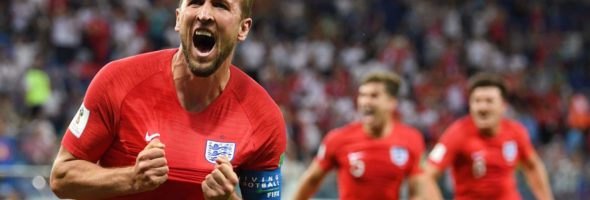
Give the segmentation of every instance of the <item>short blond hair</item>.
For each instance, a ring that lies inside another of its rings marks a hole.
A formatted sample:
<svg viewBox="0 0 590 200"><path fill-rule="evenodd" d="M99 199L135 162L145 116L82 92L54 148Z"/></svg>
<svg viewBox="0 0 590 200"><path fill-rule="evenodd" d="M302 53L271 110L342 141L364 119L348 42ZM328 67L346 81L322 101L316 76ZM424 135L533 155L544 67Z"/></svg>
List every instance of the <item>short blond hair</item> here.
<svg viewBox="0 0 590 200"><path fill-rule="evenodd" d="M401 80L400 76L395 73L391 72L374 72L369 74L362 80L361 85L367 84L370 83L380 83L384 84L386 91L387 94L392 97L397 97L399 91Z"/></svg>

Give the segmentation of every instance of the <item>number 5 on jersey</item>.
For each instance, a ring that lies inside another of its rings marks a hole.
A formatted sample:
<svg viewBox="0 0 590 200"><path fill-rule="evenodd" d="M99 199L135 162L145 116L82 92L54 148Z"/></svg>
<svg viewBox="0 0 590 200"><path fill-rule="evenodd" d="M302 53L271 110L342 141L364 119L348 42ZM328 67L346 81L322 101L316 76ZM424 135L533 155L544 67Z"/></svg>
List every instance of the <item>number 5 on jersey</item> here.
<svg viewBox="0 0 590 200"><path fill-rule="evenodd" d="M364 173L365 169L365 163L361 160L362 156L362 152L354 152L348 154L348 158L350 167L350 170L349 170L352 176L357 178L361 177Z"/></svg>

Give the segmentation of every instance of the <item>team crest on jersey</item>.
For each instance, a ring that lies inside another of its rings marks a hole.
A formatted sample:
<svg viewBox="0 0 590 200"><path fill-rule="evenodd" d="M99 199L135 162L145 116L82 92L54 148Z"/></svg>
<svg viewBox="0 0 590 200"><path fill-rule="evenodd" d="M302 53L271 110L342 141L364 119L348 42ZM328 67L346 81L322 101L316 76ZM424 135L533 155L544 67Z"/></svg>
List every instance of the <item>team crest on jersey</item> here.
<svg viewBox="0 0 590 200"><path fill-rule="evenodd" d="M215 162L218 157L223 155L227 157L230 161L233 160L235 152L235 143L227 142L220 142L209 140L207 140L205 155L206 159L211 163L215 163Z"/></svg>
<svg viewBox="0 0 590 200"><path fill-rule="evenodd" d="M508 141L503 144L503 150L502 148L503 155L505 160L509 162L513 162L516 158L518 152L517 145L515 141Z"/></svg>
<svg viewBox="0 0 590 200"><path fill-rule="evenodd" d="M390 150L390 155L392 162L396 165L401 167L402 166L406 164L409 158L409 154L407 149L402 147L392 147Z"/></svg>

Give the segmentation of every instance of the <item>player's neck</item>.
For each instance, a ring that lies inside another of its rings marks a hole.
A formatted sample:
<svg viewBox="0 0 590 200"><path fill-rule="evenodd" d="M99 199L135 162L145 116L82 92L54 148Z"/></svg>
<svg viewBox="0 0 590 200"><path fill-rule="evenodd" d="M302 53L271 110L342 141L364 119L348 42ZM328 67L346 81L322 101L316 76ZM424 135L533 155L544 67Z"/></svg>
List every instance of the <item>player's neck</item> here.
<svg viewBox="0 0 590 200"><path fill-rule="evenodd" d="M485 128L479 129L480 134L481 134L486 137L495 137L493 136L497 135L498 131L498 127L496 126L497 127Z"/></svg>
<svg viewBox="0 0 590 200"><path fill-rule="evenodd" d="M210 105L213 101L219 97L229 81L230 75L230 62L224 63L213 74L208 77L200 77L193 75L186 65L186 63L181 55L182 54L179 50L174 56L171 68L172 72L172 76L175 86L178 100L180 104L186 111L193 112L198 112L202 111Z"/></svg>
<svg viewBox="0 0 590 200"><path fill-rule="evenodd" d="M373 127L368 125L364 125L365 132L370 136L373 138L383 138L389 136L389 134L391 134L393 128L393 124L391 119L385 119L385 120L382 125Z"/></svg>

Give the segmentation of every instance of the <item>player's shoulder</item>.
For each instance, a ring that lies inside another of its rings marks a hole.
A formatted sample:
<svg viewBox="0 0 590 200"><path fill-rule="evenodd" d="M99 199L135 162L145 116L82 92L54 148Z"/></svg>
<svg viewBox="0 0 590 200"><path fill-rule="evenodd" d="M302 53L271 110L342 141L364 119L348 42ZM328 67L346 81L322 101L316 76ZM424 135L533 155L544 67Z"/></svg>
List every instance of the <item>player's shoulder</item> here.
<svg viewBox="0 0 590 200"><path fill-rule="evenodd" d="M176 50L172 49L167 49L165 50L155 51L136 55L112 61L105 65L99 72L95 78L99 80L107 79L103 81L109 82L130 83L142 80L146 77L150 76L163 70L163 65L167 62L169 63ZM127 85L126 83L121 85L116 85L119 87ZM111 80L116 78L118 81Z"/></svg>
<svg viewBox="0 0 590 200"><path fill-rule="evenodd" d="M394 129L396 129L401 134L409 136L407 137L417 138L419 139L423 137L419 130L407 124L400 122L396 122L395 125Z"/></svg>
<svg viewBox="0 0 590 200"><path fill-rule="evenodd" d="M466 116L458 119L451 123L446 129L442 135L440 139L440 141L444 142L445 143L457 143L460 145L461 141L471 138L468 135L477 131L475 127L475 125L471 117L470 116Z"/></svg>
<svg viewBox="0 0 590 200"><path fill-rule="evenodd" d="M407 124L400 122L396 122L394 128L394 132L393 134L397 135L403 138L403 143L409 147L412 148L424 148L424 137L419 130Z"/></svg>
<svg viewBox="0 0 590 200"><path fill-rule="evenodd" d="M363 128L361 123L355 121L339 127L333 129L327 133L324 139L326 141L341 141L339 140L354 138L354 136L358 134L362 134Z"/></svg>
<svg viewBox="0 0 590 200"><path fill-rule="evenodd" d="M472 131L475 129L475 125L471 116L465 116L458 119L449 125L446 132L456 134L464 132Z"/></svg>
<svg viewBox="0 0 590 200"><path fill-rule="evenodd" d="M240 103L250 119L254 121L265 120L269 119L274 122L282 121L282 113L276 103L264 88L241 70L234 66L230 67L231 73L231 91L233 93L233 97Z"/></svg>
<svg viewBox="0 0 590 200"><path fill-rule="evenodd" d="M264 88L249 76L241 70L235 66L231 66L230 68L233 87L232 88L234 93L238 94L240 99L249 100L253 98L259 100L272 100ZM261 97L259 96L266 97L262 99L257 99Z"/></svg>
<svg viewBox="0 0 590 200"><path fill-rule="evenodd" d="M134 72L138 74L148 73L155 70L160 71L162 70L161 65L167 62L170 62L172 57L176 51L175 49L166 49L162 50L144 53L115 60L109 63L105 67L106 69L124 73L127 71Z"/></svg>
<svg viewBox="0 0 590 200"><path fill-rule="evenodd" d="M501 122L502 124L509 132L519 134L526 134L526 128L523 124L516 120L507 118L503 118Z"/></svg>

